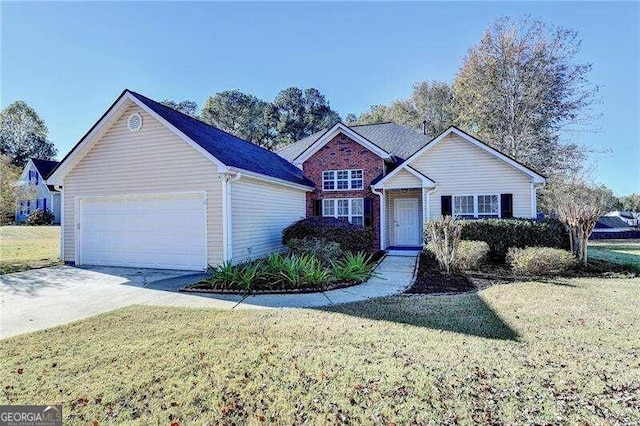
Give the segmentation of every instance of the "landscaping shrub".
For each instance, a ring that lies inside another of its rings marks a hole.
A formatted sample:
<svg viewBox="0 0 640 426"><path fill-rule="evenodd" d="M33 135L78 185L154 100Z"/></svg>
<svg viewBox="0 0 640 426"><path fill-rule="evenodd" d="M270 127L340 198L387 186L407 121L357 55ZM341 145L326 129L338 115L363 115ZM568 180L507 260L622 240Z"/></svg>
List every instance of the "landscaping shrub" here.
<svg viewBox="0 0 640 426"><path fill-rule="evenodd" d="M569 251L547 247L537 247L519 248L513 247L508 250L507 260L515 272L519 274L539 276L540 275L548 275L562 273L572 268L577 264L577 260Z"/></svg>
<svg viewBox="0 0 640 426"><path fill-rule="evenodd" d="M490 249L488 244L483 241L461 241L458 248L455 265L458 270L469 270L476 269L487 260Z"/></svg>
<svg viewBox="0 0 640 426"><path fill-rule="evenodd" d="M371 260L373 255L362 252L355 254L348 252L341 253L327 264L323 263L320 258L308 253L297 254L293 253L283 254L275 252L266 258L235 265L228 263L210 269L210 276L202 282L192 286L196 288L210 288L218 290L238 290L248 293L258 290L317 289L326 289L331 283L342 282L356 283L364 281L372 275L376 263Z"/></svg>
<svg viewBox="0 0 640 426"><path fill-rule="evenodd" d="M314 256L321 260L323 264L328 265L331 261L339 258L342 252L339 243L319 238L311 237L301 238L303 239L293 238L287 242L287 247L290 252L296 254L309 254Z"/></svg>
<svg viewBox="0 0 640 426"><path fill-rule="evenodd" d="M41 225L52 225L55 219L55 215L51 211L47 210L37 209L30 213L27 219L27 224L36 226Z"/></svg>
<svg viewBox="0 0 640 426"><path fill-rule="evenodd" d="M342 250L354 253L362 251L371 251L373 247L375 238L374 230L369 227L364 227L352 224L346 221L334 218L324 217L310 217L296 222L288 227L283 232L282 243L287 247L291 239L317 238L338 243Z"/></svg>
<svg viewBox="0 0 640 426"><path fill-rule="evenodd" d="M483 241L460 241L456 253L456 257L452 266L455 269L463 271L476 269L481 265L486 262L490 250L488 244ZM427 252L435 257L434 245L431 241L426 247Z"/></svg>
<svg viewBox="0 0 640 426"><path fill-rule="evenodd" d="M425 236L429 247L435 256L439 264L441 270L449 274L455 265L457 252L461 237L461 226L459 221L450 216L440 217L434 220L427 221L425 225Z"/></svg>
<svg viewBox="0 0 640 426"><path fill-rule="evenodd" d="M489 245L490 251L489 255L493 260L504 261L509 247L530 247L539 246L565 249L569 247L567 232L564 225L560 221L553 219L536 220L532 219L481 219L477 220L461 220L462 229L461 238L465 240L484 241Z"/></svg>

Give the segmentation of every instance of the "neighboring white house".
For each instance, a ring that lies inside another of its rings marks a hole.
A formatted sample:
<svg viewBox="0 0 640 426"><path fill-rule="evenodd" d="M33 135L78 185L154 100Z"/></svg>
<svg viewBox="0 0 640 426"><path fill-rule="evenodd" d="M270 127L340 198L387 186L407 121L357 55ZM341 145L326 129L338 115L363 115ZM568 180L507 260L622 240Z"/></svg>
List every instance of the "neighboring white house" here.
<svg viewBox="0 0 640 426"><path fill-rule="evenodd" d="M638 213L627 211L611 211L603 216L610 217L617 217L631 226L640 226L640 213Z"/></svg>
<svg viewBox="0 0 640 426"><path fill-rule="evenodd" d="M29 159L22 172L18 184L24 187L23 193L28 194L28 197L18 200L15 217L16 222L21 223L26 221L30 213L38 209L51 211L55 217L54 223L59 225L61 218L61 194L51 186L46 184L46 180L59 163L55 161L36 159Z"/></svg>

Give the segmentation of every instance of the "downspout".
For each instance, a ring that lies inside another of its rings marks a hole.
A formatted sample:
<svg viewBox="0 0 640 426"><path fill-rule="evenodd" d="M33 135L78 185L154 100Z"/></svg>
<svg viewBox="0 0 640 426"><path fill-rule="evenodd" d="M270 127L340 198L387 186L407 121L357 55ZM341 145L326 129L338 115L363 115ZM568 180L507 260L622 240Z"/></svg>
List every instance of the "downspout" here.
<svg viewBox="0 0 640 426"><path fill-rule="evenodd" d="M380 249L385 250L385 235L386 213L386 205L385 200L384 193L377 190L371 185L371 192L376 195L380 196Z"/></svg>
<svg viewBox="0 0 640 426"><path fill-rule="evenodd" d="M537 189L544 186L546 182L543 182L536 185L534 182L531 183L532 187L532 197L531 202L532 214L532 218L537 218Z"/></svg>
<svg viewBox="0 0 640 426"><path fill-rule="evenodd" d="M222 209L223 233L222 237L223 243L223 262L231 262L233 254L232 251L232 212L231 183L232 183L240 179L241 173L238 172L234 173L224 173L220 174L222 181Z"/></svg>
<svg viewBox="0 0 640 426"><path fill-rule="evenodd" d="M64 212L65 208L64 203L64 193L62 185L54 185L54 189L60 192L60 258L63 262L65 261L64 256L64 234L65 236L64 227ZM51 201L51 207L53 210L53 199ZM53 194L52 197L53 198Z"/></svg>

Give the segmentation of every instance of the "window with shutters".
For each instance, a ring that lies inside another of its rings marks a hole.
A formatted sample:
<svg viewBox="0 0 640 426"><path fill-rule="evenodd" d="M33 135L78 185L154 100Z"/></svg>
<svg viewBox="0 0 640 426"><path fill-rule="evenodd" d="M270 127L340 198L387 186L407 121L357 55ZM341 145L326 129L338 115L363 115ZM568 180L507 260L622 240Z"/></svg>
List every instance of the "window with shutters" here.
<svg viewBox="0 0 640 426"><path fill-rule="evenodd" d="M358 190L363 189L363 169L357 169L355 170L333 170L323 171L322 177L323 181L323 190L328 191Z"/></svg>
<svg viewBox="0 0 640 426"><path fill-rule="evenodd" d="M352 199L326 199L322 200L322 215L326 217L333 217L347 220L352 223L358 225L364 225L364 198L354 198Z"/></svg>

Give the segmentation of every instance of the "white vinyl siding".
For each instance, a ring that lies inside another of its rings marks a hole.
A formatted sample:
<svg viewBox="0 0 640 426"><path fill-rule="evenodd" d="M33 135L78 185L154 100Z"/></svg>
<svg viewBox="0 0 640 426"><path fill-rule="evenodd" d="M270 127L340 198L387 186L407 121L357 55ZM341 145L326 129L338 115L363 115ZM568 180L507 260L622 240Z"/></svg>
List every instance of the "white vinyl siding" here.
<svg viewBox="0 0 640 426"><path fill-rule="evenodd" d="M531 178L523 173L483 150L453 134L451 134L434 147L428 150L421 156L413 161L410 165L415 169L437 182L436 188L429 194L431 218L441 214L441 195L481 195L502 194L506 193L513 194L513 217L532 217L531 197L532 199Z"/></svg>
<svg viewBox="0 0 640 426"><path fill-rule="evenodd" d="M404 169L402 169L387 181L384 185L384 189L392 189L415 188L422 188L422 181L413 174Z"/></svg>
<svg viewBox="0 0 640 426"><path fill-rule="evenodd" d="M231 183L232 226L231 230L232 240L232 259L234 263L266 256L272 252L281 249L282 231L292 223L305 217L306 195L305 191L273 183L269 183L246 177L242 177L237 181Z"/></svg>
<svg viewBox="0 0 640 426"><path fill-rule="evenodd" d="M64 253L65 261L75 261L75 233L76 225L75 210L76 198L81 196L90 197L112 195L116 196L138 194L144 195L200 191L206 193L208 264L216 265L222 262L222 227L221 184L216 165L136 105L131 104L105 133L91 150L81 159L64 179ZM127 117L137 111L143 118L143 125L139 132L130 132L127 127Z"/></svg>

